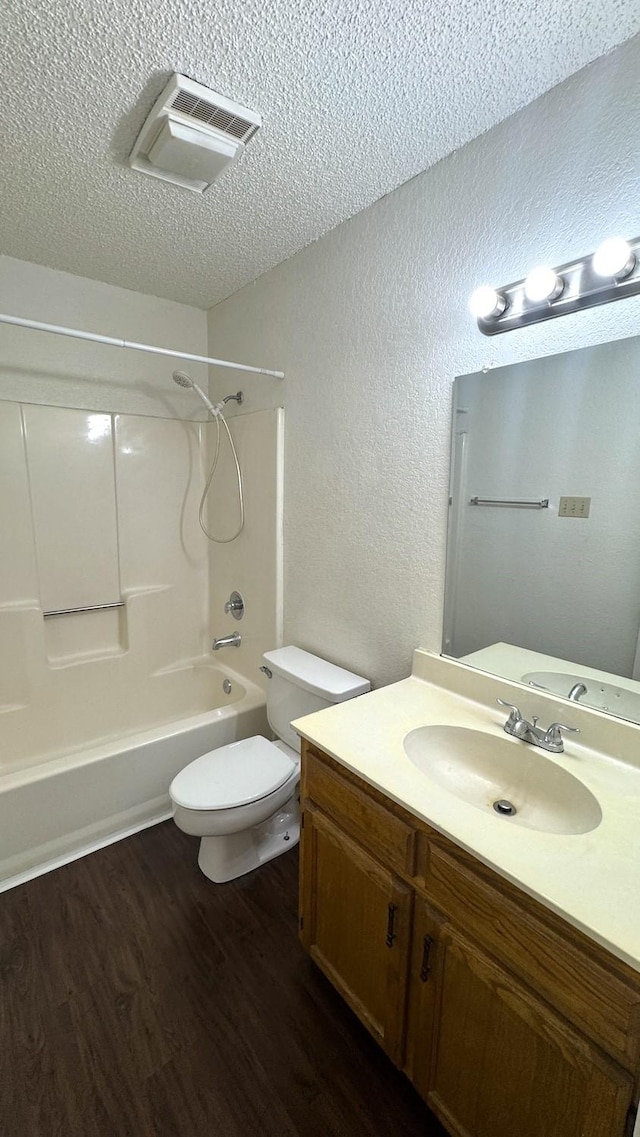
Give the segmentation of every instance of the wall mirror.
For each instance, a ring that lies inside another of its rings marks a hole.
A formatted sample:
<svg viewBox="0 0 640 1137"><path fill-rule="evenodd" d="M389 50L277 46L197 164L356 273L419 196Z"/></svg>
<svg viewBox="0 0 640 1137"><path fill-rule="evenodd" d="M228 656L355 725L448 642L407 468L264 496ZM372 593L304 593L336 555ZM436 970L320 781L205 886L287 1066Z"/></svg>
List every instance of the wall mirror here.
<svg viewBox="0 0 640 1137"><path fill-rule="evenodd" d="M458 378L454 381L454 395L443 653L487 671L556 693L640 723L640 336Z"/></svg>

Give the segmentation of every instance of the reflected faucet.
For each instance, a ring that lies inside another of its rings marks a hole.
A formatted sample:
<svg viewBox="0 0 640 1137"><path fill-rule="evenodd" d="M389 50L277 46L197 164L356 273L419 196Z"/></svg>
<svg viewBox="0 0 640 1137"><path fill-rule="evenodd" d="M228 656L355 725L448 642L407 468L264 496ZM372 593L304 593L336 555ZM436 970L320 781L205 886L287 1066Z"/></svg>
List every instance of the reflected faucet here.
<svg viewBox="0 0 640 1137"><path fill-rule="evenodd" d="M569 692L568 697L570 700L578 702L581 697L587 692L587 688L585 684L579 681L578 683L574 684Z"/></svg>

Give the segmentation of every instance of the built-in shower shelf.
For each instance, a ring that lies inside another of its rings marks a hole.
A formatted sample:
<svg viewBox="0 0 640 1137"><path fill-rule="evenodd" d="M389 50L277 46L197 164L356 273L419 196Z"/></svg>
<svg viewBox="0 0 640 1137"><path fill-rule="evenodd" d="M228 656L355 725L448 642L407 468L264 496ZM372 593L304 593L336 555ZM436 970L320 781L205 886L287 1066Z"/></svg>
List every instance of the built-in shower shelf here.
<svg viewBox="0 0 640 1137"><path fill-rule="evenodd" d="M53 671L75 666L79 666L123 656L127 654L127 648L106 648L101 650L97 649L89 652L71 654L63 656L48 656L48 666Z"/></svg>
<svg viewBox="0 0 640 1137"><path fill-rule="evenodd" d="M44 619L43 626L47 665L52 669L83 665L124 655L128 650L128 624L126 607L121 604L95 606L85 609L80 616L76 612L60 614L60 618Z"/></svg>

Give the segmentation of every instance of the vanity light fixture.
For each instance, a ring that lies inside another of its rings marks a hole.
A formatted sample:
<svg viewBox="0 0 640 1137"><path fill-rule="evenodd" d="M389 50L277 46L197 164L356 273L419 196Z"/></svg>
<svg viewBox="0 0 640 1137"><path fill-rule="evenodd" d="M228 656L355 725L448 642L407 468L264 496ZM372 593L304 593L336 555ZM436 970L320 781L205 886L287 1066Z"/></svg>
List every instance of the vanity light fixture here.
<svg viewBox="0 0 640 1137"><path fill-rule="evenodd" d="M615 236L603 242L595 253L572 261L558 267L542 266L535 268L524 279L499 288L482 287L475 290L470 301L471 312L476 317L478 328L483 334L490 336L613 301L640 294L640 237L630 241Z"/></svg>
<svg viewBox="0 0 640 1137"><path fill-rule="evenodd" d="M618 280L626 278L635 268L637 259L628 242L622 238L616 237L604 241L599 247L593 257L593 270L598 276L611 278Z"/></svg>
<svg viewBox="0 0 640 1137"><path fill-rule="evenodd" d="M564 280L550 266L539 266L531 271L524 282L524 293L527 300L534 303L550 302L560 295L564 288Z"/></svg>
<svg viewBox="0 0 640 1137"><path fill-rule="evenodd" d="M487 286L481 286L474 291L470 299L470 310L475 317L485 319L501 315L505 311L506 305L506 298L494 288Z"/></svg>
<svg viewBox="0 0 640 1137"><path fill-rule="evenodd" d="M501 316L507 306L507 302L500 292L486 284L482 284L480 288L476 288L468 303L469 308L476 319L489 319L493 316Z"/></svg>

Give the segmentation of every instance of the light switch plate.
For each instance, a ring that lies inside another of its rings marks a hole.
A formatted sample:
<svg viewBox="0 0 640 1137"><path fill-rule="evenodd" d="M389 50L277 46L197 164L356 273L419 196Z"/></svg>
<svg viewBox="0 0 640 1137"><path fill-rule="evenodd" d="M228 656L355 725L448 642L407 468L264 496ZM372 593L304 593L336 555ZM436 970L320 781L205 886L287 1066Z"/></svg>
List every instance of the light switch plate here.
<svg viewBox="0 0 640 1137"><path fill-rule="evenodd" d="M561 496L559 500L558 517L571 517L588 518L590 510L591 497Z"/></svg>

